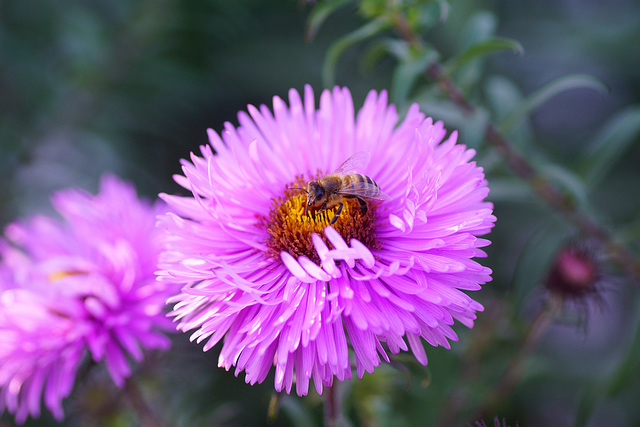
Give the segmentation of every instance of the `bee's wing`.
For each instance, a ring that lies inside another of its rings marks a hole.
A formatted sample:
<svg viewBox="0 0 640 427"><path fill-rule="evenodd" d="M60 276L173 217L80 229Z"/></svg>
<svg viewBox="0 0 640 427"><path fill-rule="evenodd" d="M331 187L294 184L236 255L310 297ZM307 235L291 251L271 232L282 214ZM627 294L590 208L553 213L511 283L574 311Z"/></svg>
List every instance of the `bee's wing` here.
<svg viewBox="0 0 640 427"><path fill-rule="evenodd" d="M332 173L335 174L339 174L343 175L362 170L368 164L370 160L370 154L367 152L357 152L346 160Z"/></svg>
<svg viewBox="0 0 640 427"><path fill-rule="evenodd" d="M350 184L342 188L335 193L342 195L348 195L360 197L368 199L383 200L388 200L392 198L386 193L379 189L379 187L371 183L367 182L353 182Z"/></svg>

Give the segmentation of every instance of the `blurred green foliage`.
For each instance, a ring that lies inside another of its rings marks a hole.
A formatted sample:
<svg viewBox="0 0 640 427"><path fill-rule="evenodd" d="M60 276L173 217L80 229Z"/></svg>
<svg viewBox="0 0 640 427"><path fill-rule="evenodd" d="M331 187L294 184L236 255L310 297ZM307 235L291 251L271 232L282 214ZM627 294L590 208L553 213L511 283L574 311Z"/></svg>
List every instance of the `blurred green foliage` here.
<svg viewBox="0 0 640 427"><path fill-rule="evenodd" d="M460 131L460 141L479 151L476 160L485 168L498 221L486 261L494 271L494 281L474 296L487 307L472 331L459 328L460 340L451 351L427 348L430 363L426 370L401 357L360 380L340 384L345 425L389 426L464 425L483 415L488 426L496 414L510 425L640 425L640 367L637 355L640 329L639 286L611 261L606 246L595 249L602 273L599 299L566 305L525 358L515 385L483 414L506 368L515 358L536 313L549 297L542 285L557 250L571 240L580 240L579 228L538 196L531 184L515 175L498 151L484 138L487 126L492 123L539 173L637 256L640 251L640 167L640 86L637 72L640 4L630 1L608 2L425 0L332 0L313 3L292 0L140 1L122 0L58 1L0 2L0 220L4 223L19 215L48 209L48 195L55 189L74 185L94 190L100 173L110 170L134 181L145 195L179 191L170 176L179 171L179 159L206 142L206 127L219 129L248 104L270 103L271 97L308 83L317 89L334 83L349 86L358 105L368 90L386 88L402 111L416 101L426 113ZM167 425L266 425L273 378L254 388L217 367L215 349L205 354L184 335L175 335L173 352L157 356L139 369L143 391ZM65 425L136 425L128 404L99 369L68 398ZM305 399L281 395L274 425L322 425L322 399L313 392ZM462 108L425 71L437 63L473 107L472 113ZM58 425L45 414L41 420L28 420L27 426ZM11 426L11 418L5 413L1 421Z"/></svg>

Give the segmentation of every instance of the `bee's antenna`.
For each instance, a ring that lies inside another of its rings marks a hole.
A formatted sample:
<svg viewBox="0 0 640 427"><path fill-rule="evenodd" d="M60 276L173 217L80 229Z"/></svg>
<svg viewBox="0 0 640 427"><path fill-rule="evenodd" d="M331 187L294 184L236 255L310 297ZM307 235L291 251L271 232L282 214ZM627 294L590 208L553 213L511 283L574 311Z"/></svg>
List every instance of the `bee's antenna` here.
<svg viewBox="0 0 640 427"><path fill-rule="evenodd" d="M290 189L298 189L303 191L308 194L308 192L305 188L299 187L287 187Z"/></svg>

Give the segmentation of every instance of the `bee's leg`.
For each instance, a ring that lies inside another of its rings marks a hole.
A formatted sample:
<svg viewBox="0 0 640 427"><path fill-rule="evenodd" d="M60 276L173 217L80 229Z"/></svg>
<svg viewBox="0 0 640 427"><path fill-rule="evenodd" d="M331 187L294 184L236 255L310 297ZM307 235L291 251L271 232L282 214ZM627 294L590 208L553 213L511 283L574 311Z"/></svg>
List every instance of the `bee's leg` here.
<svg viewBox="0 0 640 427"><path fill-rule="evenodd" d="M362 199L358 197L355 199L357 199L360 205L361 209L363 215L366 215L368 211L368 206L365 200Z"/></svg>
<svg viewBox="0 0 640 427"><path fill-rule="evenodd" d="M343 208L343 203L340 203L337 210L332 219L330 222L330 225L333 225L337 220Z"/></svg>

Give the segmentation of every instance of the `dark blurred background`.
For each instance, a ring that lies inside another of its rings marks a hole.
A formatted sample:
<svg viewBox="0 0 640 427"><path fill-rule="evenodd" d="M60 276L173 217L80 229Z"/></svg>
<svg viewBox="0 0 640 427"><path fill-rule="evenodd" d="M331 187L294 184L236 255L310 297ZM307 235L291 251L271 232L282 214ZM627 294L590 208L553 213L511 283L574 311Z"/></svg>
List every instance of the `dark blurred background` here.
<svg viewBox="0 0 640 427"><path fill-rule="evenodd" d="M307 2L291 0L143 1L44 1L0 2L0 132L3 205L0 214L4 222L37 206L46 205L46 195L55 188L76 184L94 188L100 173L110 169L134 180L148 195L172 187L170 175L179 170L177 159L206 142L206 128L220 129L224 121L235 122L236 113L248 104L270 103L272 95L286 96L287 90L309 84L320 91L322 63L329 43L360 24L350 7L333 16L312 41L305 41L305 20L311 7ZM454 1L447 21L426 36L444 52L454 53L463 36L461 23L478 10L488 11L500 35L520 40L525 50L524 56L495 55L489 65L491 72L512 78L525 94L554 78L569 73L591 73L612 87L609 96L578 89L559 96L535 113L534 124L538 140L567 157L614 112L637 101L639 89L637 67L640 62L640 50L635 48L640 36L637 18L640 8L638 1L542 1L536 2L502 1ZM357 47L346 52L339 65L336 83L349 86L359 104L369 89L389 88L391 62L384 62L371 70L362 70Z"/></svg>
<svg viewBox="0 0 640 427"><path fill-rule="evenodd" d="M300 0L170 0L0 1L0 224L34 212L50 212L49 197L54 190L74 185L95 192L100 175L108 170L135 182L139 191L151 199L159 192L180 192L170 176L180 172L179 160L206 143L206 128L221 129L225 121L236 123L236 113L250 104L269 104L274 94L286 98L288 89L312 85L318 94L322 87L321 70L329 44L363 23L350 5L334 14L311 41L305 40L305 26L311 5ZM596 75L610 87L609 95L586 89L569 90L544 103L520 130L531 135L538 149L558 164L569 164L615 115L635 112L640 95L640 2L627 0L466 1L451 1L448 19L424 36L442 52L453 56L464 42L463 26L473 16L523 45L525 55L497 54L490 57L483 72L483 85L508 85L526 95L554 78L573 73ZM504 415L512 425L573 425L575 411L587 390L624 360L638 321L638 287L605 267L603 302L582 307L589 322L553 326L543 340L532 373L510 399ZM177 425L252 425L265 423L272 379L253 389L217 368L216 349L205 354L185 336L176 336L173 353L161 356L143 374L150 395ZM494 281L475 297L486 305L490 320L494 304L502 310L531 311L542 291L537 290L555 250L567 233L556 233L556 223L541 221L541 207L509 199L509 191L496 171L495 203L498 220L488 262L494 270ZM353 386L351 398L362 403L350 408L357 425L411 425L433 416L433 407L451 384L442 384L440 378L457 369L451 358L465 350L462 342L450 352L428 348L432 382L426 389L415 383L406 392L404 378L385 366ZM608 225L628 228L631 241L639 238L640 144L634 143L589 196L601 220ZM348 86L360 106L368 90L389 88L394 61L387 59L370 69L361 65L361 48L347 49L336 70L336 83ZM613 400L594 404L590 425L638 426L640 413L632 398L640 389L637 384ZM322 410L317 395L306 399L286 398L276 425L320 423ZM70 425L86 425L91 383L81 399L77 392L69 400ZM110 425L131 425L132 419L125 406L117 405ZM509 357L511 325L500 330L505 360ZM481 155L491 184L494 157ZM461 130L461 142L474 141L478 138ZM35 425L54 424L46 416ZM463 342L470 336L460 328ZM556 235L550 243L544 236Z"/></svg>

